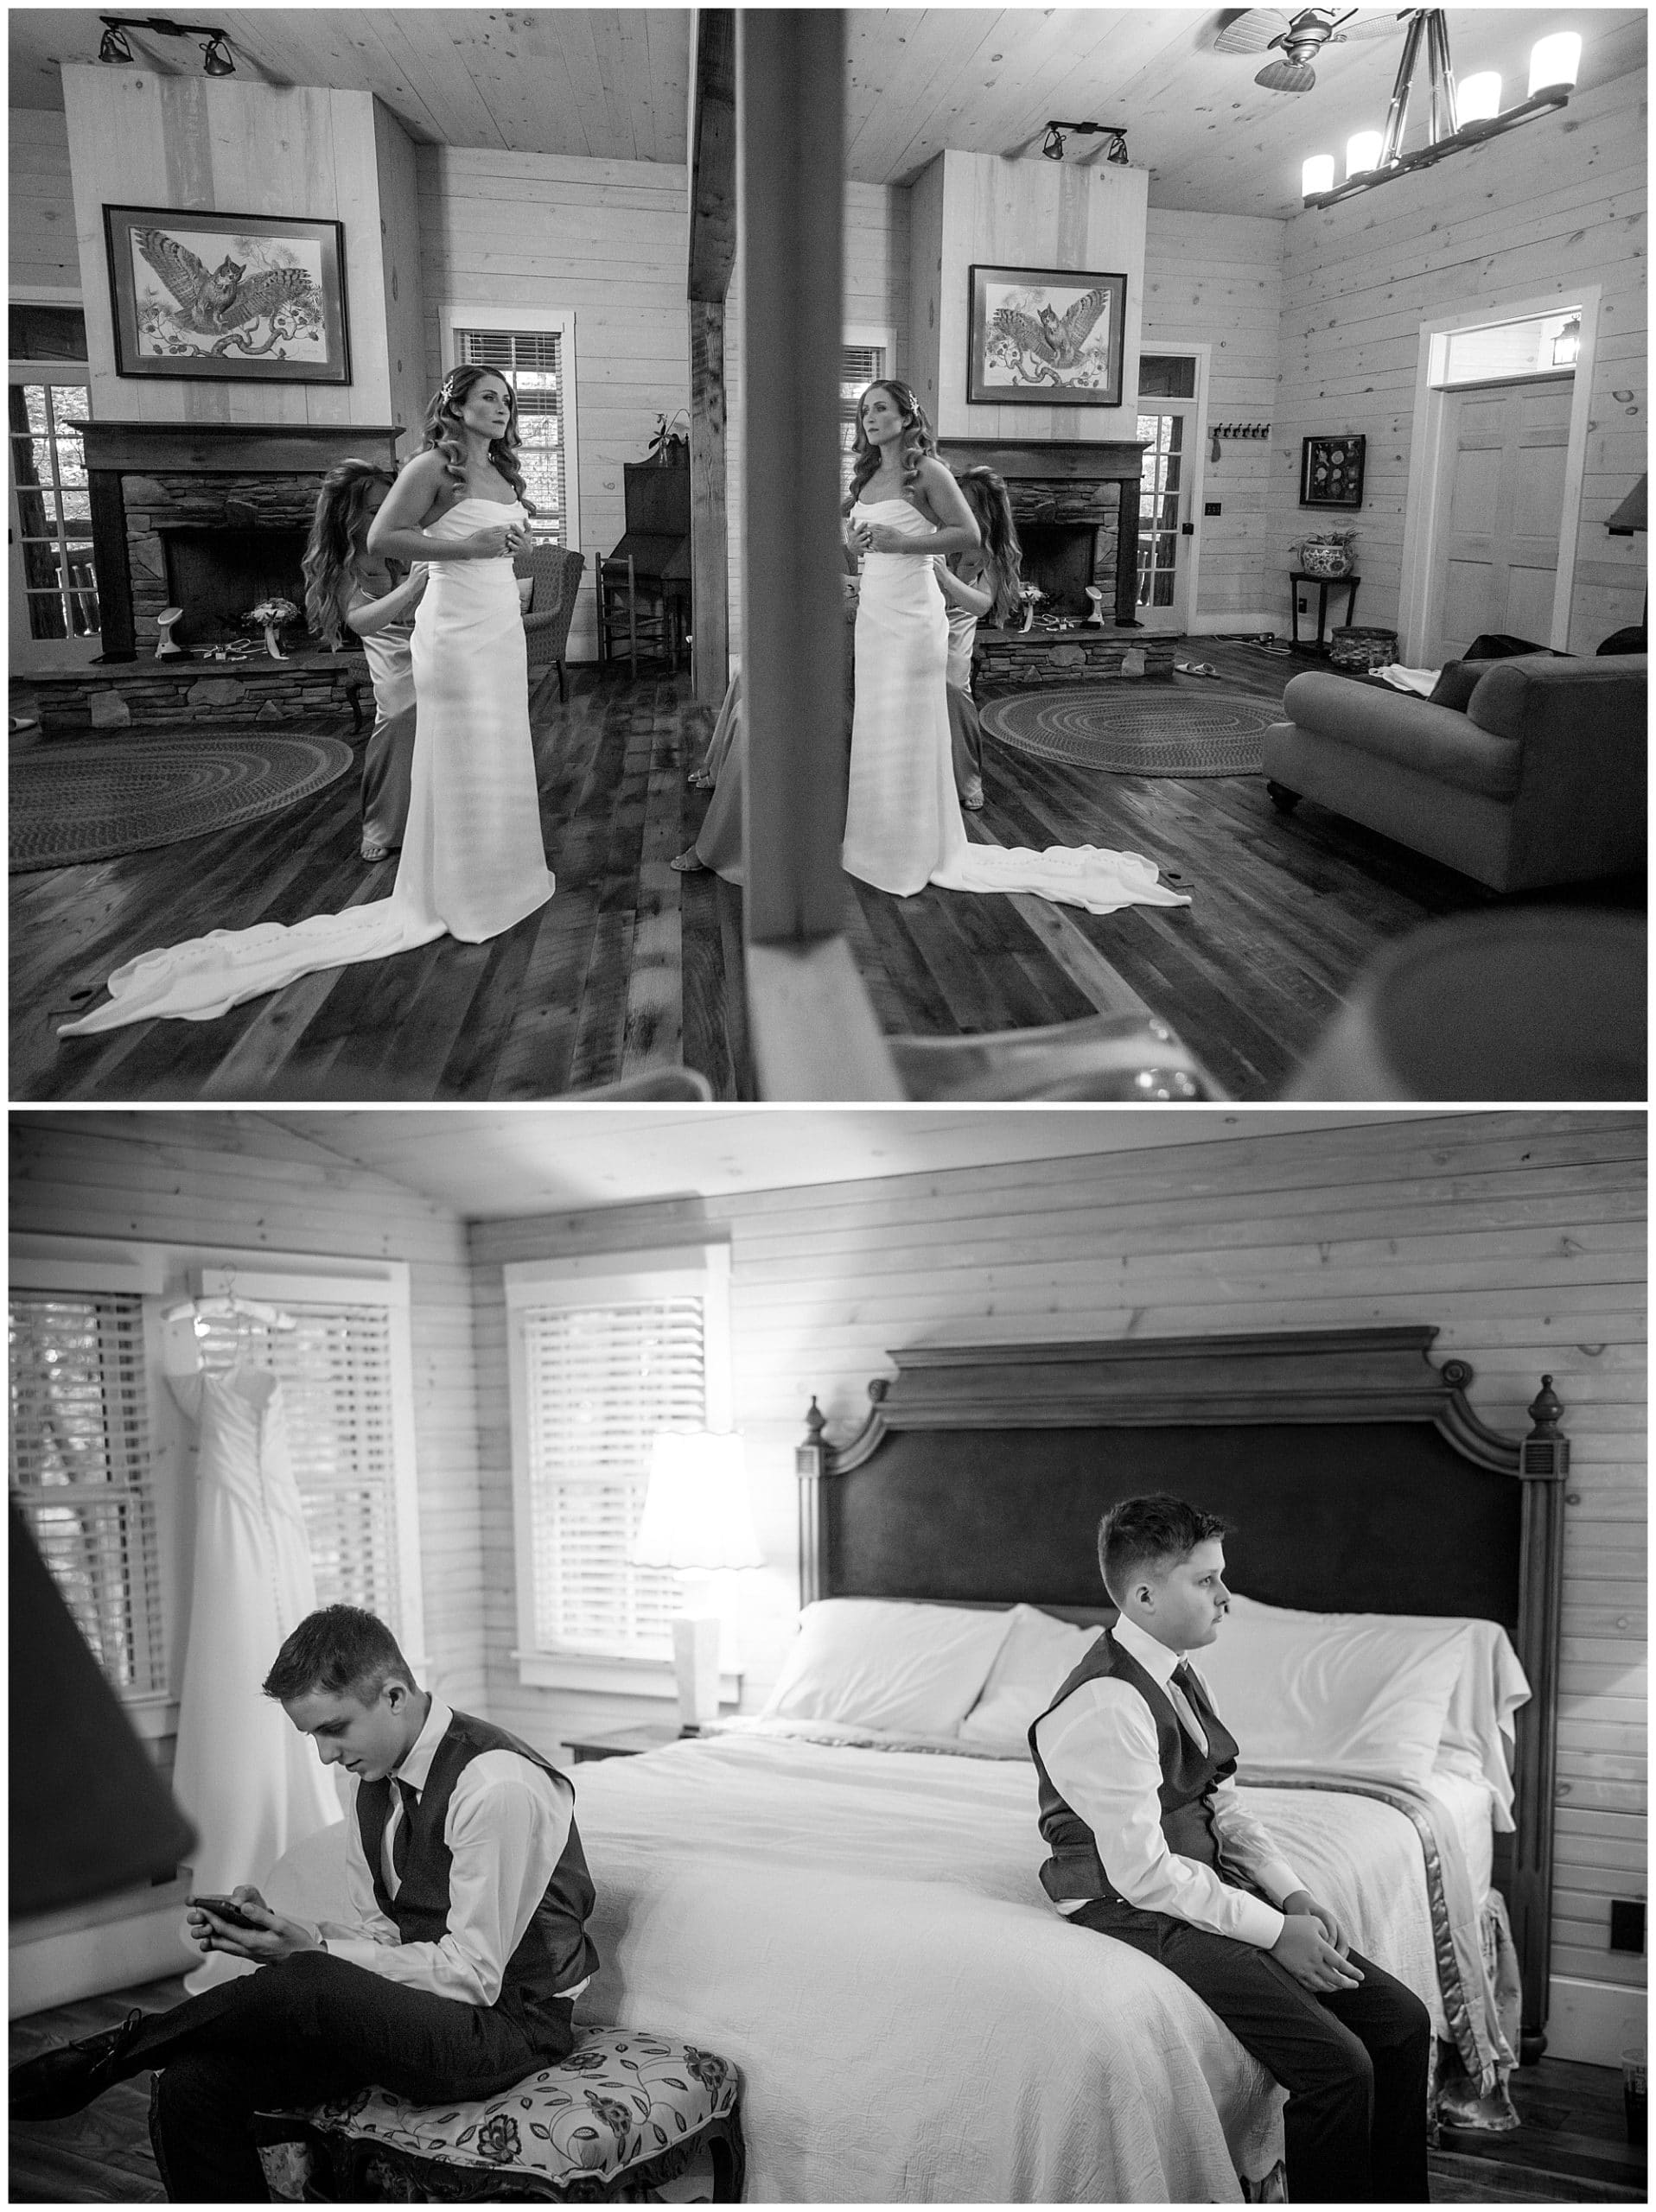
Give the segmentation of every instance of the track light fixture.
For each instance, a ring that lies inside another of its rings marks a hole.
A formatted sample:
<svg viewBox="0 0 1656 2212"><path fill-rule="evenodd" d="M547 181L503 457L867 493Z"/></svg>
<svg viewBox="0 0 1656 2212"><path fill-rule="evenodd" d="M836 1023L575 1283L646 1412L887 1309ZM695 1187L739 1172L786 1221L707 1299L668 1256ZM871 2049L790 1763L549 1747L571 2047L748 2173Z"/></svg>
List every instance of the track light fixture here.
<svg viewBox="0 0 1656 2212"><path fill-rule="evenodd" d="M178 22L164 17L126 18L104 16L99 18L105 27L98 56L99 61L130 64L134 58L124 33L130 29L167 37L198 37L203 40L203 66L206 74L220 78L235 73L235 63L224 30L220 28Z"/></svg>
<svg viewBox="0 0 1656 2212"><path fill-rule="evenodd" d="M1105 137L1109 142L1104 156L1108 164L1118 166L1129 165L1124 129L1089 121L1071 122L1049 120L1041 151L1045 157L1057 162L1064 158L1066 133L1078 133Z"/></svg>

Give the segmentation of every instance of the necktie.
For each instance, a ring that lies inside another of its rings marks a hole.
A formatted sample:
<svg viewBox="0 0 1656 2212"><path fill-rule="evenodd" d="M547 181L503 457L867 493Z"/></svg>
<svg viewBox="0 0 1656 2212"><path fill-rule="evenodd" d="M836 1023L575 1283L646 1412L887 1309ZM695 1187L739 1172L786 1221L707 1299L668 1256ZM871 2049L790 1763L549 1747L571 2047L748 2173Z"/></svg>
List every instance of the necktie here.
<svg viewBox="0 0 1656 2212"><path fill-rule="evenodd" d="M1194 1742L1205 1753L1208 1748L1207 1738L1196 1713L1197 1688L1188 1662L1181 1660L1173 1671L1169 1681L1169 1696L1180 1721Z"/></svg>
<svg viewBox="0 0 1656 2212"><path fill-rule="evenodd" d="M391 1828L390 1843L391 1873L390 1890L393 1897L398 1893L404 1878L410 1843L411 1817L417 1802L417 1793L413 1785L394 1776L392 1779L397 1794L392 1810L396 1816Z"/></svg>

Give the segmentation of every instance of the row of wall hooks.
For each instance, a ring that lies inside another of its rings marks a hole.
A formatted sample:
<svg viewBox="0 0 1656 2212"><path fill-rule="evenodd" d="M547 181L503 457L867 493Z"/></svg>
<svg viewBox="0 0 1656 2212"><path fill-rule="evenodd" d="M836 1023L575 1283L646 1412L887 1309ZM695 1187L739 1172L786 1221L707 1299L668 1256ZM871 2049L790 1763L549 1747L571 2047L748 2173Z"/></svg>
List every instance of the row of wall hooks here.
<svg viewBox="0 0 1656 2212"><path fill-rule="evenodd" d="M1210 458L1215 463L1220 459L1220 440L1225 439L1263 439L1270 436L1271 426L1267 423L1243 424L1210 425L1210 433L1212 441Z"/></svg>

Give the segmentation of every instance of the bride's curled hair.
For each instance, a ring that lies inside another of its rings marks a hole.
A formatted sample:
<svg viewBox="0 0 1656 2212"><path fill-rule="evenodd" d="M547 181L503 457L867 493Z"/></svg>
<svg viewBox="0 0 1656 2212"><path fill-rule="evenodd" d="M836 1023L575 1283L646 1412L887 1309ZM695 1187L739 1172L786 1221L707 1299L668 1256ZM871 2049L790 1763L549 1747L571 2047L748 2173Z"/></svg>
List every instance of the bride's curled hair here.
<svg viewBox="0 0 1656 2212"><path fill-rule="evenodd" d="M923 407L911 388L901 381L882 378L870 384L858 398L852 451L854 455L849 496L844 505L847 513L880 466L879 450L868 440L862 413L869 392L884 391L898 410L903 424L900 449L905 489L912 487L918 477L921 460L936 454L936 441Z"/></svg>
<svg viewBox="0 0 1656 2212"><path fill-rule="evenodd" d="M302 567L307 621L311 632L334 650L341 642L353 566L361 550L370 491L377 485L389 488L395 480L392 469L353 457L339 462L327 473L320 491Z"/></svg>
<svg viewBox="0 0 1656 2212"><path fill-rule="evenodd" d="M459 490L464 492L467 451L462 416L466 402L475 386L486 377L494 377L506 389L509 421L504 436L490 440L490 458L496 469L513 485L519 502L531 516L538 511L526 493L525 481L516 458L519 440L516 394L509 380L499 371L480 363L467 363L451 370L429 404L423 427L423 449L436 449L442 456L447 471Z"/></svg>

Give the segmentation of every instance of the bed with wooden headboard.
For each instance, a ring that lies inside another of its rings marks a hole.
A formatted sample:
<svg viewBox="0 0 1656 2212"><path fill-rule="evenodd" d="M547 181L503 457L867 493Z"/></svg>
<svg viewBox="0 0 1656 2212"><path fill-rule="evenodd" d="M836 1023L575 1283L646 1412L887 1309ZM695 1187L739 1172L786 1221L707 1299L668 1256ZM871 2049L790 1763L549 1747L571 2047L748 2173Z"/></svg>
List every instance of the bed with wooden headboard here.
<svg viewBox="0 0 1656 2212"><path fill-rule="evenodd" d="M854 1437L834 1445L813 1400L799 1462L802 1599L853 1597L1003 1606L1021 1601L1079 1620L1104 1619L1094 1533L1107 1506L1126 1496L1167 1490L1226 1518L1231 1583L1262 1604L1322 1611L1466 1616L1498 1622L1510 1635L1533 1693L1517 1714L1513 1834L1496 1839L1496 1882L1506 1897L1524 1982L1523 2057L1540 2056L1547 2011L1557 1654L1566 1443L1549 1377L1543 1377L1522 1440L1482 1422L1467 1401L1473 1370L1462 1359L1431 1360L1436 1329L1424 1325L1103 1342L926 1345L892 1351L897 1376L869 1384L869 1414Z"/></svg>

